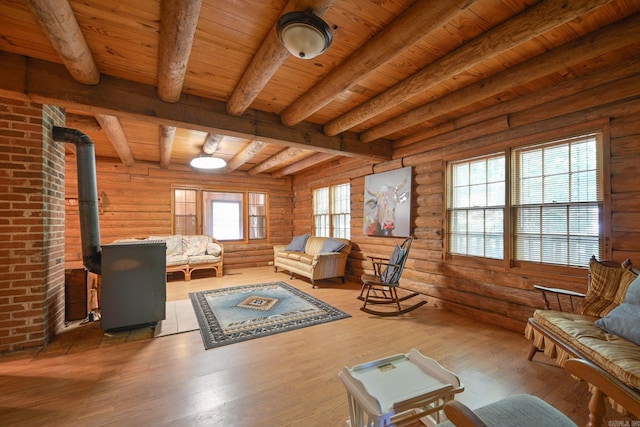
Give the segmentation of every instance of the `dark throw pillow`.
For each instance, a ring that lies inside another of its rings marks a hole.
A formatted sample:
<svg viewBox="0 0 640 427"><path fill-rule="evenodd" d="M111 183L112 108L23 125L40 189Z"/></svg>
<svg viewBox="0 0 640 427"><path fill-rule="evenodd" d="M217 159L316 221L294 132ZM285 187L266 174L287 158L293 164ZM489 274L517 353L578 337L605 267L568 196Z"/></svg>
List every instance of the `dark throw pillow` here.
<svg viewBox="0 0 640 427"><path fill-rule="evenodd" d="M333 238L328 238L323 244L322 248L320 252L323 253L334 252L338 252L346 246L346 244L340 241Z"/></svg>
<svg viewBox="0 0 640 427"><path fill-rule="evenodd" d="M389 264L381 274L381 281L384 283L389 283L394 284L399 281L400 270L401 266L396 266L401 263L406 253L406 252L400 245L396 245L392 254L389 260Z"/></svg>
<svg viewBox="0 0 640 427"><path fill-rule="evenodd" d="M305 235L301 235L293 237L292 241L287 245L286 250L287 251L304 252L305 250L306 243L310 235L311 234L303 234Z"/></svg>

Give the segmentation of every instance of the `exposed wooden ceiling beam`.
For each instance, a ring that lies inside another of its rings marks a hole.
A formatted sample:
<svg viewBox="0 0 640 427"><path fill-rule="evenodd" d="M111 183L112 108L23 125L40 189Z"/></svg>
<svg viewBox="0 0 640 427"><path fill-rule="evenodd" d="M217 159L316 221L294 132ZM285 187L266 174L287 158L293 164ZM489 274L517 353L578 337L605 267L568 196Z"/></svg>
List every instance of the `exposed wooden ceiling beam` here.
<svg viewBox="0 0 640 427"><path fill-rule="evenodd" d="M207 154L211 155L215 153L219 145L223 138L223 135L214 134L208 133L205 140L202 150Z"/></svg>
<svg viewBox="0 0 640 427"><path fill-rule="evenodd" d="M84 132L98 132L102 130L100 125L94 116L90 116L72 113L66 112L66 122L65 126L69 128L76 129L80 130Z"/></svg>
<svg viewBox="0 0 640 427"><path fill-rule="evenodd" d="M231 171L236 169L247 162L261 151L264 147L268 146L266 142L258 140L252 140L248 145L228 162L226 166L226 170Z"/></svg>
<svg viewBox="0 0 640 427"><path fill-rule="evenodd" d="M80 83L94 85L100 81L100 72L79 26L68 0L27 0L28 5L65 66L73 78Z"/></svg>
<svg viewBox="0 0 640 427"><path fill-rule="evenodd" d="M297 148L293 147L289 147L279 152L278 153L250 169L248 171L249 175L255 175L273 168L294 157L302 152L304 150Z"/></svg>
<svg viewBox="0 0 640 427"><path fill-rule="evenodd" d="M341 93L377 68L408 49L421 38L425 36L431 31L440 27L458 13L473 2L469 0L459 0L447 2L441 2L429 0L419 0L368 42L347 58L335 68L324 78L286 108L281 114L283 123L289 125L294 125L302 121L326 105Z"/></svg>
<svg viewBox="0 0 640 427"><path fill-rule="evenodd" d="M282 176L290 175L305 169L316 166L329 160L337 156L325 153L317 153L313 155L293 164L287 166L272 173L271 176L275 178L284 177Z"/></svg>
<svg viewBox="0 0 640 427"><path fill-rule="evenodd" d="M184 94L178 103L170 104L158 99L155 87L103 75L100 83L90 90L70 78L65 68L57 64L0 51L0 92L28 98L35 102L82 110L95 114L115 115L158 124L191 129L249 139L257 138L266 142L375 161L385 161L391 159L391 143L387 141L376 141L372 144L362 143L356 133L345 133L335 137L329 137L323 133L320 125L305 122L293 127L283 126L278 115L249 109L241 118L227 114L224 102ZM15 73L25 78L16 79Z"/></svg>
<svg viewBox="0 0 640 427"><path fill-rule="evenodd" d="M411 97L479 64L489 58L494 57L522 43L570 21L594 9L610 2L612 0L588 0L577 2L559 2L555 0L546 0L533 6L507 21L467 43L384 92L325 125L325 134L336 135L361 123L403 102Z"/></svg>
<svg viewBox="0 0 640 427"><path fill-rule="evenodd" d="M161 9L160 34L158 66L158 96L165 102L176 102L180 99L189 59L195 35L196 28L201 8L202 0L191 0L187 1L175 0L162 0Z"/></svg>
<svg viewBox="0 0 640 427"><path fill-rule="evenodd" d="M244 113L266 85L279 68L290 55L286 48L281 43L274 25L252 59L230 97L227 104L227 110L230 114L238 116ZM302 11L309 10L318 16L322 16L335 0L292 0L287 3L282 14L292 11Z"/></svg>
<svg viewBox="0 0 640 427"><path fill-rule="evenodd" d="M365 142L369 142L395 132L421 123L499 94L512 88L576 65L615 50L640 42L640 15L635 15L627 19L605 27L580 39L575 40L494 75L458 90L369 129L361 134L361 139ZM584 49L587 44L590 49Z"/></svg>
<svg viewBox="0 0 640 427"><path fill-rule="evenodd" d="M121 160L126 166L132 166L135 162L135 161L131 152L130 147L123 129L118 118L114 116L102 114L97 114L96 118L102 127Z"/></svg>
<svg viewBox="0 0 640 427"><path fill-rule="evenodd" d="M159 145L160 153L160 167L165 169L169 167L171 159L173 145L176 131L176 127L170 126L160 125L160 141Z"/></svg>

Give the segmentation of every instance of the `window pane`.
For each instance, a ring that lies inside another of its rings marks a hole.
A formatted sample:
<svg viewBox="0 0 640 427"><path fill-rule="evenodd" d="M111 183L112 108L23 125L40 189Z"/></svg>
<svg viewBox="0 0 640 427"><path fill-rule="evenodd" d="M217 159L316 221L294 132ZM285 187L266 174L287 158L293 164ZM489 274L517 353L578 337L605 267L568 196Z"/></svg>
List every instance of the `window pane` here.
<svg viewBox="0 0 640 427"><path fill-rule="evenodd" d="M555 175L547 176L544 180L543 188L544 194L544 203L557 203L568 202L570 199L569 177L566 173L561 175Z"/></svg>
<svg viewBox="0 0 640 427"><path fill-rule="evenodd" d="M534 208L523 208L518 210L518 216L516 220L516 228L518 233L541 234L541 209L537 207Z"/></svg>
<svg viewBox="0 0 640 427"><path fill-rule="evenodd" d="M480 256L478 257L484 256L484 234L470 234L468 237L468 255L475 256Z"/></svg>
<svg viewBox="0 0 640 427"><path fill-rule="evenodd" d="M470 233L480 233L480 234L484 233L484 210L473 210L468 212L468 222L467 226Z"/></svg>
<svg viewBox="0 0 640 427"><path fill-rule="evenodd" d="M576 206L570 207L570 211L569 215L570 221L570 232L572 235L587 236L595 236L600 234L599 210L597 206L592 206L587 205L583 206Z"/></svg>
<svg viewBox="0 0 640 427"><path fill-rule="evenodd" d="M467 215L468 211L465 210L453 211L453 219L452 228L460 233L467 233L467 222L468 224Z"/></svg>
<svg viewBox="0 0 640 427"><path fill-rule="evenodd" d="M470 185L477 184L485 184L487 181L486 164L486 160L482 159L484 160L479 160L471 162L469 167L470 171Z"/></svg>
<svg viewBox="0 0 640 427"><path fill-rule="evenodd" d="M473 185L469 187L470 195L470 206L475 207L487 206L487 202L486 189L487 185L488 184L484 183L480 185Z"/></svg>
<svg viewBox="0 0 640 427"><path fill-rule="evenodd" d="M456 207L470 207L469 186L466 186L454 188L453 205Z"/></svg>
<svg viewBox="0 0 640 427"><path fill-rule="evenodd" d="M487 161L487 182L505 182L505 159L504 155L499 157L489 158Z"/></svg>
<svg viewBox="0 0 640 427"><path fill-rule="evenodd" d="M503 210L494 209L490 210L485 210L485 232L500 235L502 234L503 226Z"/></svg>
<svg viewBox="0 0 640 427"><path fill-rule="evenodd" d="M567 216L568 210L564 207L546 207L542 209L542 230L543 234L561 234L566 235L568 231L568 220Z"/></svg>
<svg viewBox="0 0 640 427"><path fill-rule="evenodd" d="M503 206L505 203L505 185L504 181L499 182L489 183L487 186L487 206Z"/></svg>

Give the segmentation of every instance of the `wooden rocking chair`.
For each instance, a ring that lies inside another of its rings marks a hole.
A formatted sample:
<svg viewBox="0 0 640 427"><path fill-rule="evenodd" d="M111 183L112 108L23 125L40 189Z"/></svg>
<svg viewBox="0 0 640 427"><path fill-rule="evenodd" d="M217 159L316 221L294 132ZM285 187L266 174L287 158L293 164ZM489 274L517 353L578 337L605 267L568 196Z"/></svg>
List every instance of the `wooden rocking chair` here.
<svg viewBox="0 0 640 427"><path fill-rule="evenodd" d="M403 314L411 311L425 304L427 301L421 301L409 307L403 308L400 303L410 299L419 295L416 291L398 298L397 288L399 287L399 281L409 254L413 238L409 237L400 245L396 245L390 259L371 256L369 257L373 265L374 274L362 274L361 278L363 283L361 293L358 299L365 301L360 310L371 314L383 316L393 316ZM369 308L368 305L388 305L390 304L395 305L394 310L386 310L380 311Z"/></svg>

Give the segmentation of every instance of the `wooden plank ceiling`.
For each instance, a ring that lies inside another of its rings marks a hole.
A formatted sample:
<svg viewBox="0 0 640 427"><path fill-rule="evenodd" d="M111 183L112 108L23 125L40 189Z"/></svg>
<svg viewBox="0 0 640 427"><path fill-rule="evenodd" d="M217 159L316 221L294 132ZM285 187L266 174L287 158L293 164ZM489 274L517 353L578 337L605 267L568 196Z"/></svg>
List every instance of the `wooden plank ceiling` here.
<svg viewBox="0 0 640 427"><path fill-rule="evenodd" d="M188 0L3 0L0 4L0 63L0 94L22 93L34 100L66 107L69 126L85 131L95 141L97 156L119 159L125 166L148 161L164 168L183 167L205 147L230 163L226 169L286 176L343 155L379 162L392 158L392 149L416 142L438 129L454 129L456 120L492 105L522 97L636 57L640 54L640 0L288 0L266 1ZM332 27L333 43L325 53L308 61L291 56L280 43L274 25L283 12L311 9Z"/></svg>

